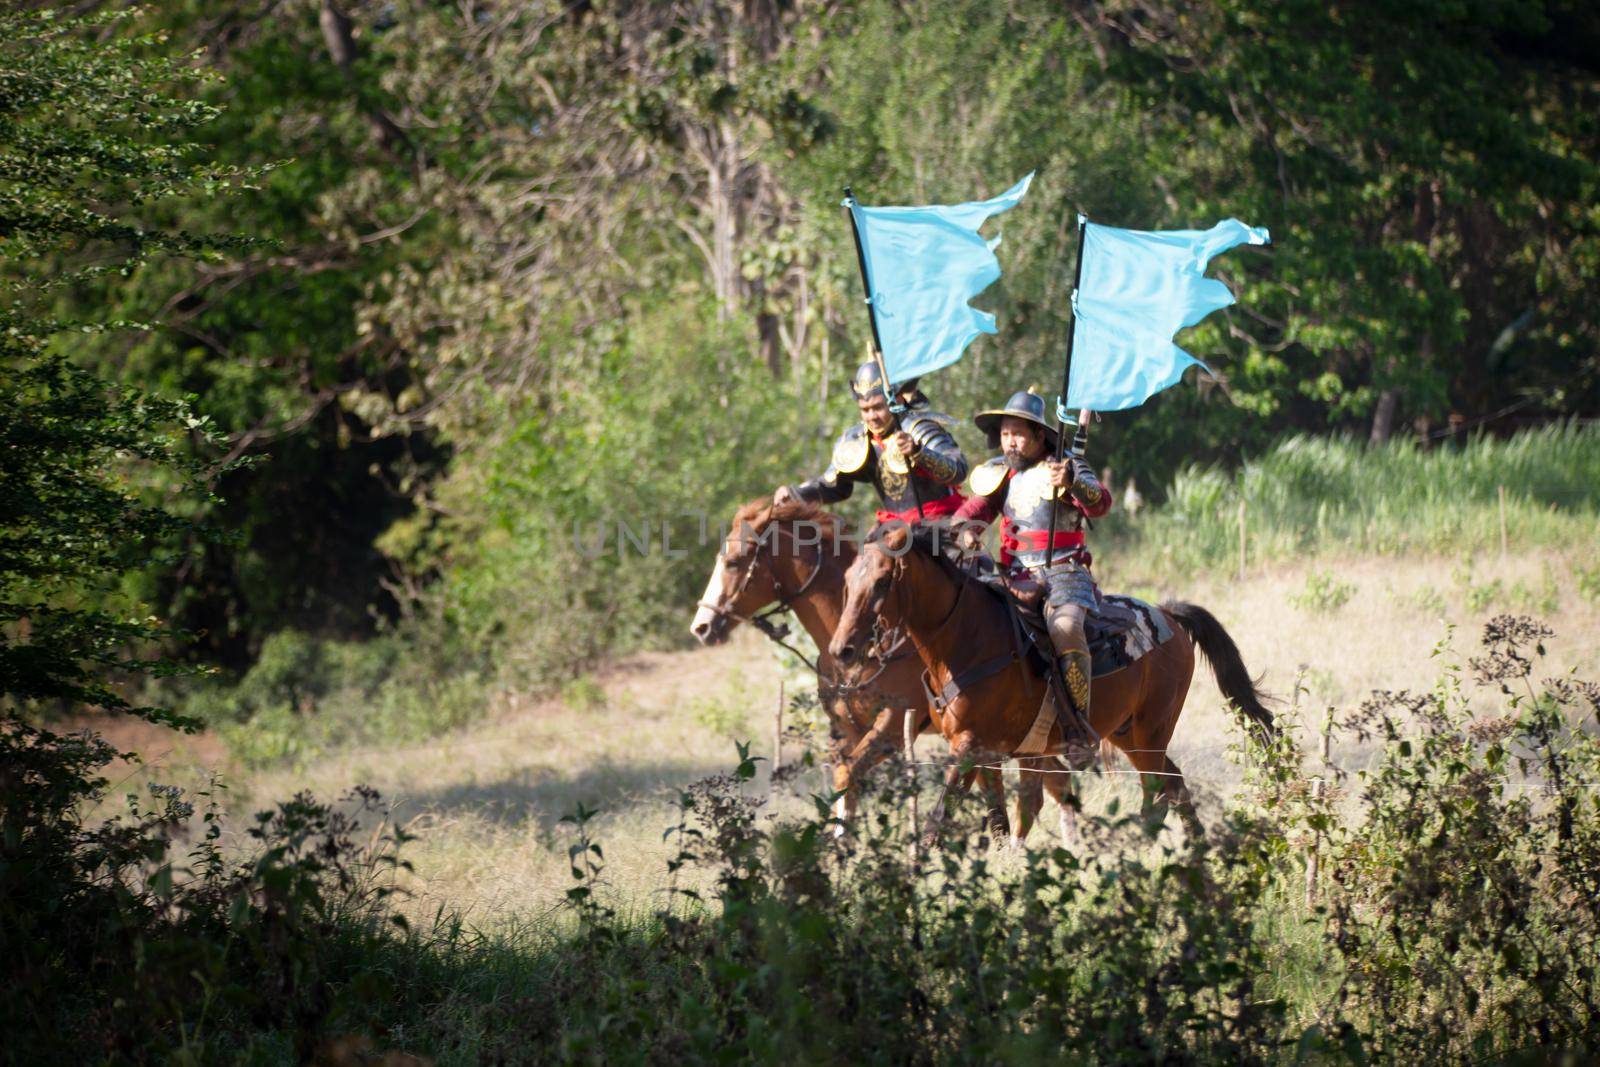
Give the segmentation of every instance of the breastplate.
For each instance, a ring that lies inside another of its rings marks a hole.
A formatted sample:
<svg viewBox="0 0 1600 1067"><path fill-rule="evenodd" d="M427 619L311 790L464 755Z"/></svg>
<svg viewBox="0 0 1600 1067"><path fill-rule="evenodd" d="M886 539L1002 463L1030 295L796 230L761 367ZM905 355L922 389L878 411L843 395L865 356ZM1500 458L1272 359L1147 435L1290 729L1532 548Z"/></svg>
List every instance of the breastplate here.
<svg viewBox="0 0 1600 1067"><path fill-rule="evenodd" d="M1067 497L1054 498L1047 465L1042 461L1015 475L1010 479L1003 511L1019 530L1048 530L1051 524L1051 510L1059 505L1060 511L1057 517L1058 532L1079 529L1079 515Z"/></svg>
<svg viewBox="0 0 1600 1067"><path fill-rule="evenodd" d="M925 476L919 471L915 473L901 473L890 470L882 460L882 445L875 441L871 445L873 455L868 461L871 465L871 479L884 509L894 511L903 511L916 508L919 490L924 505L947 495L951 490ZM914 492L912 484L913 478L917 484Z"/></svg>

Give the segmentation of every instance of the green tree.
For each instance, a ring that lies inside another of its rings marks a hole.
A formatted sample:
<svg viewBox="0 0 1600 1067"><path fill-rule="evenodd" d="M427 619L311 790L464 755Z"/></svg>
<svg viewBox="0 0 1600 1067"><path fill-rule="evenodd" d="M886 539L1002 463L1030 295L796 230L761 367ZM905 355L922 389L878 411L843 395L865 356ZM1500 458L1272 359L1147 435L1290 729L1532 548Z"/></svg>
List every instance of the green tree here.
<svg viewBox="0 0 1600 1067"><path fill-rule="evenodd" d="M214 422L219 440L196 445L196 459L258 458L225 474L204 516L237 536L227 544L196 542L181 571L157 566L144 576L142 592L181 625L202 633L194 653L235 668L249 665L267 635L287 627L334 637L366 635L396 604L381 584L390 572L372 542L388 525L413 511L412 489L433 477L444 458L421 421L427 405L415 387L417 352L365 309L390 297L448 238L450 209L437 210L413 188L444 184L434 143L381 85L390 62L375 6L296 2L269 8L240 3L165 3L146 16L178 47L201 50L207 66L222 75L199 86L210 119L193 131L191 157L217 167L265 168L257 194L244 201L184 200L149 206L150 217L165 226L206 232L237 228L258 241L204 262L167 258L70 293L69 313L91 306L114 316L154 319L151 329L86 346L85 359L107 376L165 396L193 395L196 411Z"/></svg>
<svg viewBox="0 0 1600 1067"><path fill-rule="evenodd" d="M50 297L63 289L127 275L159 256L215 259L242 246L240 240L145 223L154 206L185 197L221 198L256 175L194 160L190 138L216 111L185 94L211 77L203 69L163 56L158 36L106 34L134 17L126 12L79 20L13 11L0 18L0 228L8 253L0 274L0 515L0 702L8 719L49 706L97 707L177 721L161 709L133 707L110 682L112 672L176 670L160 648L174 633L123 590L124 576L155 558L166 560L184 538L208 533L191 517L195 501L208 500L215 469L195 459L191 441L209 439L212 427L183 399L166 399L98 377L73 359L85 338L129 323L55 318Z"/></svg>
<svg viewBox="0 0 1600 1067"><path fill-rule="evenodd" d="M1587 306L1600 264L1600 221L1593 208L1599 188L1600 20L1589 7L1555 0L1497 0L1447 5L1273 3L1218 0L1199 7L1137 2L1096 5L1096 32L1113 75L1136 90L1146 108L1177 120L1165 136L1176 147L1181 127L1228 128L1236 158L1200 159L1201 166L1173 168L1177 197L1200 218L1236 214L1273 229L1275 250L1235 273L1244 310L1196 333L1204 345L1224 352L1235 396L1246 409L1279 425L1285 413L1302 426L1313 411L1334 424L1366 416L1374 442L1387 438L1404 414L1437 426L1447 414L1481 418L1507 407L1574 413L1600 399L1600 341Z"/></svg>

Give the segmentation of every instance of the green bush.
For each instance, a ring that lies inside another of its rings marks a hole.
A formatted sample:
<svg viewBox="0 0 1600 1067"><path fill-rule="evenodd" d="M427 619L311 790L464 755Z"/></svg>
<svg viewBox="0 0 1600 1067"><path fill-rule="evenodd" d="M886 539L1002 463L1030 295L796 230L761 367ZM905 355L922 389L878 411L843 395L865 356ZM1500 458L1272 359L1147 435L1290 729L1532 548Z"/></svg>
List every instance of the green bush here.
<svg viewBox="0 0 1600 1067"><path fill-rule="evenodd" d="M1309 574L1303 592L1290 597L1291 602L1305 611L1316 613L1333 613L1350 601L1357 591L1354 583L1343 581L1331 572L1320 571Z"/></svg>
<svg viewBox="0 0 1600 1067"><path fill-rule="evenodd" d="M485 715L493 694L485 671L432 631L408 630L388 633L368 641L335 642L288 630L269 637L256 664L237 683L218 680L166 690L184 712L203 720L223 738L235 759L250 767L309 757L336 748L375 743L398 744L423 740L469 724Z"/></svg>
<svg viewBox="0 0 1600 1067"><path fill-rule="evenodd" d="M333 1036L359 1025L365 999L384 995L388 981L366 961L400 921L390 908L395 870L409 867L396 853L408 835L383 823L377 794L359 787L338 808L301 795L263 812L243 829L243 849L224 850L222 814L209 791L195 798L208 803L200 811L175 787L150 785L148 800L130 796L126 813L96 826L83 821L83 809L105 797L106 782L97 775L116 751L91 733L63 736L9 719L0 722L0 932L7 995L0 1004L0 1026L6 1035L0 1063L133 1062L209 1063L230 1060L251 1042L283 1050L272 1058L306 1062ZM375 830L362 824L377 815Z"/></svg>
<svg viewBox="0 0 1600 1067"><path fill-rule="evenodd" d="M0 921L27 953L5 1022L12 1059L108 1057L203 1062L220 1055L287 1064L330 1047L401 1046L442 1062L670 1062L1055 1063L1500 1062L1559 1049L1581 1060L1600 1051L1600 812L1591 789L1600 776L1600 686L1570 677L1535 683L1546 628L1505 615L1486 626L1483 652L1424 694L1376 693L1337 728L1378 747L1355 788L1337 768L1308 766L1292 729L1265 744L1240 731L1246 792L1213 818L1205 838L1176 843L1140 812L1083 815L1081 853L1050 845L1018 856L991 853L974 802L955 805L942 849L916 851L906 831L906 776L879 775L849 838L835 839L826 795L809 814L768 817L747 745L734 772L692 784L680 796L667 900L653 913L617 907L590 809L570 815L572 874L565 918L487 934L445 914L411 935L389 921L387 880L402 834L363 854L350 821L304 797L258 817L242 859L224 857L209 813L206 836L180 861L173 847L192 814L173 791L105 828L86 829L72 812L110 750L90 738L51 738L13 728L4 737L6 848ZM1499 693L1498 708L1474 713L1483 695ZM1310 854L1322 871L1306 900Z"/></svg>
<svg viewBox="0 0 1600 1067"><path fill-rule="evenodd" d="M619 905L606 886L606 856L589 809L570 815L572 872L567 921L488 936L445 921L427 938L373 944L398 996L376 1008L371 1032L458 1064L536 1058L552 1062L1148 1063L1507 1062L1563 1050L1580 1061L1600 1050L1600 815L1591 788L1600 777L1600 740L1585 727L1600 710L1600 686L1569 678L1533 683L1545 630L1531 620L1501 616L1490 623L1470 678L1502 698L1492 715L1468 711L1469 678L1452 666L1428 694L1377 693L1338 729L1377 741L1378 753L1353 790L1337 770L1307 765L1292 730L1263 746L1253 736L1240 741L1247 791L1211 823L1205 840L1172 844L1142 815L1111 810L1079 820L1088 846L997 857L980 834L975 803L955 807L942 850L915 852L906 831L904 774L879 775L851 839L834 839L827 796L806 816L766 816L747 745L734 772L696 783L682 793L669 870L673 899L650 916ZM1306 858L1316 852L1321 872L1308 908Z"/></svg>

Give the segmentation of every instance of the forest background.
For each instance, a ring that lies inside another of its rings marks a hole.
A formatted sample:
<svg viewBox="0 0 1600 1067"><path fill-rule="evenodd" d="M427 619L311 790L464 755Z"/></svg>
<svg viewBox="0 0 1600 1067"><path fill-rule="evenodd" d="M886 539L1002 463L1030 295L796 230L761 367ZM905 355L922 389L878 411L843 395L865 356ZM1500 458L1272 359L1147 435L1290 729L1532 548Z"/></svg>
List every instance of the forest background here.
<svg viewBox="0 0 1600 1067"><path fill-rule="evenodd" d="M1592 666L1600 632L1600 352L1590 298L1600 266L1600 13L1571 0L1432 3L664 3L183 0L140 7L91 1L0 6L0 852L1 1062L372 1063L376 1041L405 1062L861 1062L1246 1062L1591 1059L1600 1031L1600 763ZM1181 339L1216 372L1096 425L1090 459L1113 469L1122 507L1094 535L1106 587L1212 603L1281 702L1278 742L1250 745L1207 680L1198 684L1174 747L1203 797L1210 839L1177 844L1132 814L1138 787L1115 767L1085 786L1085 849L990 850L969 809L939 855L906 846L917 773L877 775L856 842L831 844L809 689L749 633L720 649L674 653L712 555L696 523L819 468L853 411L843 386L869 335L839 193L848 182L867 203L949 202L993 194L1036 169L1028 200L1002 219L1004 278L978 299L1002 327L925 384L976 457L970 413L1029 383L1051 393L1065 345L1074 213L1133 228L1202 227L1229 215L1273 230L1270 248L1231 251L1214 268L1241 300ZM789 734L752 748L752 713L774 710ZM624 524L652 550L618 547Z"/></svg>
<svg viewBox="0 0 1600 1067"><path fill-rule="evenodd" d="M130 108L99 118L207 178L184 186L94 191L93 209L115 225L0 264L36 316L89 325L48 341L50 357L157 399L188 402L172 470L218 474L111 584L74 595L154 620L139 638L218 672L157 695L216 722L282 713L285 738L332 685L358 687L368 714L425 733L473 713L485 685L539 690L615 652L679 642L711 550L588 559L573 536L631 523L693 531L688 508L718 519L739 501L821 469L835 432L854 418L844 382L867 350L868 327L840 192L849 183L866 204L952 202L992 195L1031 170L1040 174L1022 207L1001 219L1003 279L977 299L1001 324L958 364L924 382L937 407L961 418L1026 384L1053 393L1065 344L1075 212L1130 228L1203 227L1229 215L1272 229L1272 247L1229 254L1214 269L1241 301L1183 338L1216 372L1097 425L1090 457L1159 502L1184 471L1241 464L1305 433L1438 448L1600 409L1600 347L1589 303L1600 266L1600 15L1576 1L1497 0L1404 7L1248 0L896 4L858 2L496 3L173 0L115 20L116 4L77 4L67 36L102 52L164 60L196 77L172 92L202 109L178 138ZM12 193L36 180L24 133L43 105L18 90L3 108L21 162L1 179ZM147 486L160 499L185 479L172 474ZM145 256L151 234L191 235L158 249ZM104 263L136 245L141 254L112 271ZM29 41L13 34L7 66Z"/></svg>

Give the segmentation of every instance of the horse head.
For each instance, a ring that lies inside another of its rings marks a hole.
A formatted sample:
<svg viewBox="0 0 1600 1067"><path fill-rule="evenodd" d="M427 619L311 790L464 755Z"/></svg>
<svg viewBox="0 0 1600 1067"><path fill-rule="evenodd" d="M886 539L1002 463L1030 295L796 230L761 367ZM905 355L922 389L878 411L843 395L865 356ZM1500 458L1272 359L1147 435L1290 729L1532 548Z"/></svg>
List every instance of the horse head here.
<svg viewBox="0 0 1600 1067"><path fill-rule="evenodd" d="M805 503L774 505L770 498L761 498L738 508L721 545L706 588L689 629L703 645L721 644L737 622L745 621L772 604L789 602L806 588L827 563L827 553L840 548L835 517L814 506ZM811 567L809 576L792 574L798 565ZM802 557L808 560L814 553L815 563L801 564Z"/></svg>
<svg viewBox="0 0 1600 1067"><path fill-rule="evenodd" d="M904 523L890 522L873 531L845 575L845 600L839 623L830 642L829 653L842 665L854 662L870 642L871 630L881 616L889 594L899 574L903 557L911 547L910 530Z"/></svg>

